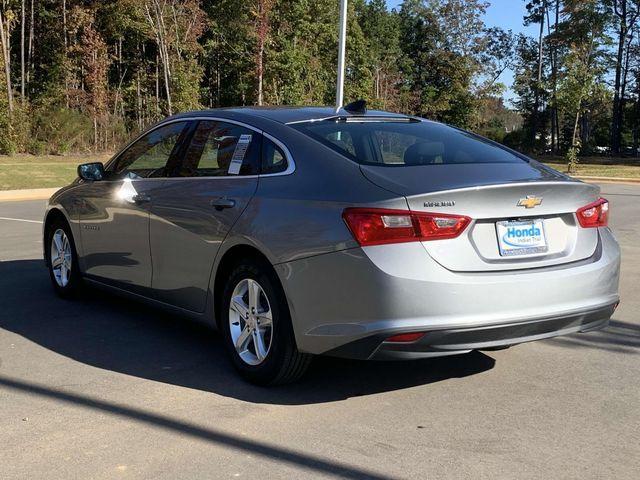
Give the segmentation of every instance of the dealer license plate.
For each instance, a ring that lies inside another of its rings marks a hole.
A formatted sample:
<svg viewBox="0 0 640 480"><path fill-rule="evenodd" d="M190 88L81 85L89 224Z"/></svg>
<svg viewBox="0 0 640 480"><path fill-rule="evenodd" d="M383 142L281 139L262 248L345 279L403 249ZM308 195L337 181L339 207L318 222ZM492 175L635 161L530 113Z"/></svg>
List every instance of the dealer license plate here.
<svg viewBox="0 0 640 480"><path fill-rule="evenodd" d="M503 221L496 224L499 248L501 256L513 256L537 254L547 252L548 248L545 236L544 227L544 222L541 218L536 220L520 221Z"/></svg>

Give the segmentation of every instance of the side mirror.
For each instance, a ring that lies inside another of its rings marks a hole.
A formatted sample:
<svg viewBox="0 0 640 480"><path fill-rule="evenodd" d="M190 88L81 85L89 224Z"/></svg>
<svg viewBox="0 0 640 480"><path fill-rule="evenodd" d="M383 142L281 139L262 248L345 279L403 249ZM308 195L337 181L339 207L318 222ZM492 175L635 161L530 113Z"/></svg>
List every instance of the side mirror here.
<svg viewBox="0 0 640 480"><path fill-rule="evenodd" d="M94 163L90 163L79 165L77 171L80 178L86 181L99 181L103 179L105 175L104 165L98 161Z"/></svg>

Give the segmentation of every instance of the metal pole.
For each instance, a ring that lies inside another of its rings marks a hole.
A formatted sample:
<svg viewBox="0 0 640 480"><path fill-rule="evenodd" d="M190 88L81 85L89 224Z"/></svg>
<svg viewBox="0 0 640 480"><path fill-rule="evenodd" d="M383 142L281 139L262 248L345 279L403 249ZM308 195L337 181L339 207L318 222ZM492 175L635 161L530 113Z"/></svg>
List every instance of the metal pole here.
<svg viewBox="0 0 640 480"><path fill-rule="evenodd" d="M337 78L336 113L343 106L344 96L345 63L346 45L347 21L347 6L348 0L341 0L340 9L339 43L338 67Z"/></svg>

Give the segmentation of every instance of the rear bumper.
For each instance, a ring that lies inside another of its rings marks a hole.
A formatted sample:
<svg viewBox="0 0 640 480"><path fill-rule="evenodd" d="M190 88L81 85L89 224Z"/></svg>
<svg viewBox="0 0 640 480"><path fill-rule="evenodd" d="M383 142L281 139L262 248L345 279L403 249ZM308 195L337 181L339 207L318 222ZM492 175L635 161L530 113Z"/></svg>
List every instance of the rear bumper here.
<svg viewBox="0 0 640 480"><path fill-rule="evenodd" d="M476 349L497 347L604 327L619 299L620 249L609 229L599 229L599 246L592 257L579 262L551 267L504 272L462 273L449 271L434 260L420 243L412 243L352 249L276 265L276 269L286 292L298 348L311 354L329 354L357 358L415 358L459 353ZM387 337L406 332L428 332L417 345L382 345Z"/></svg>
<svg viewBox="0 0 640 480"><path fill-rule="evenodd" d="M540 319L509 324L492 325L470 328L430 330L419 341L410 343L398 343L386 342L388 335L378 334L344 345L327 353L334 356L367 360L403 360L457 354L478 350L509 346L564 335L599 330L607 326L617 304L612 304L597 309L554 318Z"/></svg>

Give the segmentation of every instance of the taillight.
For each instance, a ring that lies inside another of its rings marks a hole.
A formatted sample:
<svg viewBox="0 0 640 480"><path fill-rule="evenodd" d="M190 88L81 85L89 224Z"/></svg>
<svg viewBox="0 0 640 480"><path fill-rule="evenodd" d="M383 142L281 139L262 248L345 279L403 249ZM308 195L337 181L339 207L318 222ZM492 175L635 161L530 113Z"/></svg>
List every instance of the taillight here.
<svg viewBox="0 0 640 480"><path fill-rule="evenodd" d="M471 221L470 217L455 215L369 208L348 208L343 213L343 217L354 237L361 246L367 246L422 241L449 239L457 237L464 231Z"/></svg>
<svg viewBox="0 0 640 480"><path fill-rule="evenodd" d="M605 198L600 198L599 200L579 209L576 213L580 225L584 228L590 228L605 227L608 225L609 209L609 203Z"/></svg>

